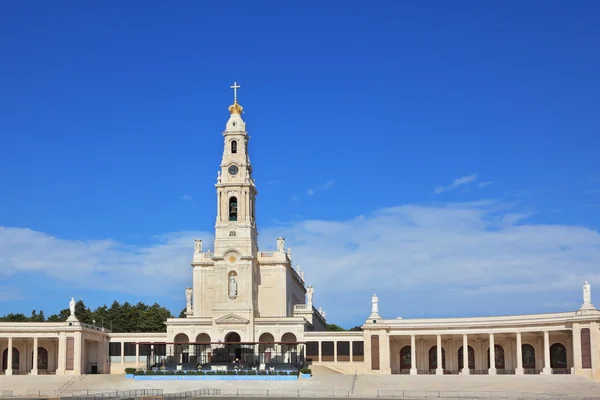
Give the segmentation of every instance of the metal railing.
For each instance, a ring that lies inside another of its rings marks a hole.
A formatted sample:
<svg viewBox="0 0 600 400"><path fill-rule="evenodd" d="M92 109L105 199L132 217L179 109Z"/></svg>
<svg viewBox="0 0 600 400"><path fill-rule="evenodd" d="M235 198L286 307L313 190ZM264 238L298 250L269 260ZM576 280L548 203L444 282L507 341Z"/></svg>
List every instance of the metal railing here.
<svg viewBox="0 0 600 400"><path fill-rule="evenodd" d="M561 399L565 400L570 399L600 399L600 397L595 397L574 395L570 395L562 393L537 393L515 392L491 391L463 391L431 390L421 391L415 390L377 390L377 398L400 398L411 399L432 398L455 399L486 399L525 400L534 399L538 400L547 399Z"/></svg>
<svg viewBox="0 0 600 400"><path fill-rule="evenodd" d="M104 399L118 399L133 398L143 396L163 396L163 389L137 389L133 390L105 390L96 392L83 390L84 391L73 391L70 395L63 394L60 399L77 400Z"/></svg>
<svg viewBox="0 0 600 400"><path fill-rule="evenodd" d="M71 400L115 399L123 399L156 396L166 400L179 400L190 399L198 397L222 397L226 398L237 397L269 397L278 398L287 397L314 398L326 399L331 398L346 398L350 397L350 391L337 389L333 390L308 390L300 389L296 390L282 389L202 389L190 391L164 394L162 389L140 389L136 390L107 390L95 392L96 391L75 391L68 395L63 394L60 399ZM371 398L374 396L366 396Z"/></svg>
<svg viewBox="0 0 600 400"><path fill-rule="evenodd" d="M205 396L212 397L222 396L221 389L199 389L201 390L187 391L188 392L171 393L163 395L164 400L171 400L188 399Z"/></svg>
<svg viewBox="0 0 600 400"><path fill-rule="evenodd" d="M164 394L162 389L112 390L81 390L66 394L58 394L56 390L48 391L27 391L27 396L52 397L59 397L66 400L124 399L156 398L162 400L183 400L201 397L219 397L228 398L237 397L286 398L290 397L323 399L356 397L368 399L375 397L385 399L427 399L431 398L446 399L468 399L519 400L548 400L553 399L568 400L575 399L600 400L600 396L571 395L562 393L536 393L501 391L463 391L441 390L375 390L369 394L364 393L358 394L345 390L312 390L300 389L296 390L284 389L202 389L190 391ZM12 397L14 393L10 390L0 390L0 397Z"/></svg>
<svg viewBox="0 0 600 400"><path fill-rule="evenodd" d="M349 397L351 393L347 390L341 390L337 389L333 390L301 390L303 389L293 390L269 389L260 391L254 390L249 390L238 390L238 396L247 396L247 393L252 393L249 396L272 397L290 397L313 398L320 398L324 399L334 397Z"/></svg>
<svg viewBox="0 0 600 400"><path fill-rule="evenodd" d="M59 390L28 390L30 389L26 390L26 396L47 397L58 397L59 395Z"/></svg>

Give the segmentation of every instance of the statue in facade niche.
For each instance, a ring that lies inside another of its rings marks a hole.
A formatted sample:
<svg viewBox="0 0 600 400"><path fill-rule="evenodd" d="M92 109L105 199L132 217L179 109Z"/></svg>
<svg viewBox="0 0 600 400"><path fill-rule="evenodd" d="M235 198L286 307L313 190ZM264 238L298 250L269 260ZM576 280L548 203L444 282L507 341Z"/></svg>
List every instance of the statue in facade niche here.
<svg viewBox="0 0 600 400"><path fill-rule="evenodd" d="M194 245L194 252L197 253L201 253L202 251L202 240L196 239Z"/></svg>
<svg viewBox="0 0 600 400"><path fill-rule="evenodd" d="M372 298L372 314L378 314L378 298L375 293Z"/></svg>
<svg viewBox="0 0 600 400"><path fill-rule="evenodd" d="M280 252L284 252L285 250L285 238L282 237L278 237L277 240L277 251Z"/></svg>
<svg viewBox="0 0 600 400"><path fill-rule="evenodd" d="M236 279L234 275L230 275L229 280L229 295L230 297L234 297L237 296L237 283Z"/></svg>

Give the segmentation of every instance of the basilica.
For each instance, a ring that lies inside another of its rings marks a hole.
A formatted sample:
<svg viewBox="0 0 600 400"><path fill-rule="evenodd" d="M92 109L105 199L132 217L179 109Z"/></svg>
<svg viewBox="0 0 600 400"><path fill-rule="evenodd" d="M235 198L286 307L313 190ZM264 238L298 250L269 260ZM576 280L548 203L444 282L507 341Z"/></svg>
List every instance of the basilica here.
<svg viewBox="0 0 600 400"><path fill-rule="evenodd" d="M223 152L215 187L217 208L213 248L205 250L201 238L190 244L193 287L185 289L186 317L167 319L164 333L115 333L103 327L81 323L74 314L74 299L70 300L71 315L66 322L0 323L1 374L56 374L69 375L92 374L123 374L126 369L189 371L198 369L225 370L235 367L259 370L296 370L305 365L321 365L341 373L378 374L574 374L600 381L600 312L591 303L591 288L588 282L583 283L582 307L575 311L544 314L495 317L426 319L383 318L379 313L377 295L371 297L371 314L367 315L361 331L334 332L326 331L326 313L313 305L314 288L306 284L304 273L293 268L290 249L286 249L285 238L278 238L272 250L262 251L258 247L255 209L257 190L248 153L248 135L237 95L238 84L233 84L234 98L223 135Z"/></svg>

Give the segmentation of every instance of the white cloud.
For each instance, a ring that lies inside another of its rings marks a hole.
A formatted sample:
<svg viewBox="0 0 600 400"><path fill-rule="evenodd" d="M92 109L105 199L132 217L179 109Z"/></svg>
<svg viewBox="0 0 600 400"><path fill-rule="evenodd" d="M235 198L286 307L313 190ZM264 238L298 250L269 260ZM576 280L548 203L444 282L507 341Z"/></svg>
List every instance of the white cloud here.
<svg viewBox="0 0 600 400"><path fill-rule="evenodd" d="M471 174L473 175L463 176L454 180L450 185L444 186L439 186L435 188L435 193L438 194L442 193L446 191L453 190L461 186L474 182L477 178L477 174Z"/></svg>
<svg viewBox="0 0 600 400"><path fill-rule="evenodd" d="M335 182L331 180L327 182L319 187L321 189L327 189L332 187L334 183Z"/></svg>
<svg viewBox="0 0 600 400"><path fill-rule="evenodd" d="M102 287L104 290L143 294L146 289L170 291L177 287L176 293L181 291L178 286L189 279L189 265L193 251L193 239L201 237L210 242L213 234L198 232L184 232L153 237L153 242L145 246L136 246L111 240L93 240L85 241L61 239L44 233L22 228L12 228L0 227L0 277L20 273L31 274L32 279L41 279L54 278L60 281L73 283L82 288L95 288Z"/></svg>
<svg viewBox="0 0 600 400"><path fill-rule="evenodd" d="M477 202L424 205L404 205L379 210L344 221L306 220L260 229L260 248L264 251L274 250L277 236L286 237L286 247L292 247L294 265L301 264L309 284L316 285L315 303L325 308L331 321L354 323L367 318L370 308L370 297L375 291L380 298L380 309L386 318L413 316L441 313L462 315L535 312L546 304L566 304L576 308L580 302L581 285L586 278L593 285L600 285L600 233L580 226L528 222L530 213L496 201L486 200ZM182 232L156 236L149 245L136 246L109 240L82 241L61 239L25 228L0 228L0 277L16 273L31 273L31 279L45 281L49 278L71 283L78 288L99 288L141 295L158 291L167 296L179 296L191 277L190 264L194 238L202 238L207 249L214 239L210 232Z"/></svg>
<svg viewBox="0 0 600 400"><path fill-rule="evenodd" d="M186 194L182 196L181 199L182 200L192 200L192 197L190 195Z"/></svg>
<svg viewBox="0 0 600 400"><path fill-rule="evenodd" d="M325 190L330 188L334 185L334 181L332 180L330 180L323 184L318 186L315 188L310 188L306 190L306 194L310 196L314 195L316 191L318 191Z"/></svg>
<svg viewBox="0 0 600 400"><path fill-rule="evenodd" d="M483 181L478 184L479 189L480 188L484 188L488 186L489 186L495 182L489 181Z"/></svg>

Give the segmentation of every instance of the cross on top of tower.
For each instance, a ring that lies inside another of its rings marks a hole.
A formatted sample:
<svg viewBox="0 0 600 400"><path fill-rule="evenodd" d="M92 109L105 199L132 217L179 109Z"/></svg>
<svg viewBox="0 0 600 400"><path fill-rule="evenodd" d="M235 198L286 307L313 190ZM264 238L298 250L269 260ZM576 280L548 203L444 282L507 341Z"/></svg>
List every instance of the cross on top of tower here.
<svg viewBox="0 0 600 400"><path fill-rule="evenodd" d="M241 87L242 86L237 85L237 82L234 82L234 85L229 87L232 88L234 92L234 103L237 103L237 89Z"/></svg>
<svg viewBox="0 0 600 400"><path fill-rule="evenodd" d="M238 85L237 82L233 82L235 83L229 88L233 89L234 93L234 104L229 107L230 114L239 114L241 115L243 111L243 107L238 104L237 101L237 91L241 86Z"/></svg>

